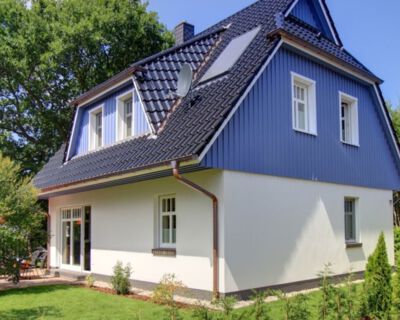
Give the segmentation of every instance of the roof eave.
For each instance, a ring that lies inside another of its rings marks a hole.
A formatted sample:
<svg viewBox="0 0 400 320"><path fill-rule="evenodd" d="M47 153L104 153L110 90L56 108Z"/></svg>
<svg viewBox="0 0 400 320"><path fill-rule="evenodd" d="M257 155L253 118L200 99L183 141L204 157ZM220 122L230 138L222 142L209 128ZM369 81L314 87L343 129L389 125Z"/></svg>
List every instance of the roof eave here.
<svg viewBox="0 0 400 320"><path fill-rule="evenodd" d="M170 166L171 161L183 162L182 166L189 165L198 164L199 162L196 154L191 156L183 157L164 161L156 164L142 166L137 168L118 172L81 180L69 183L61 184L39 189L38 197L41 199L45 199L46 195L65 190L73 190L77 188L82 187L89 185L93 186L99 184L106 182L119 180L128 177L133 176L138 177L142 175L145 175L150 172L155 172L164 170Z"/></svg>

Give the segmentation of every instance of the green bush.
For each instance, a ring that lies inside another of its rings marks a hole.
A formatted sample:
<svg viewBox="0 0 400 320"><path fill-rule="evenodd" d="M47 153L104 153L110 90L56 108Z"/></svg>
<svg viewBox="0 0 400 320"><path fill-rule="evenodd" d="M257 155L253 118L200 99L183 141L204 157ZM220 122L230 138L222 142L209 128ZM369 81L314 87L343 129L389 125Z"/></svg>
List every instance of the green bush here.
<svg viewBox="0 0 400 320"><path fill-rule="evenodd" d="M303 294L299 294L291 298L286 294L282 292L278 291L276 293L278 297L283 303L283 308L282 312L285 320L306 320L311 318L311 313L309 307L309 297Z"/></svg>
<svg viewBox="0 0 400 320"><path fill-rule="evenodd" d="M114 267L113 270L113 277L111 278L111 282L114 289L117 293L118 294L128 294L130 290L131 287L130 278L132 271L131 272L131 267L128 263L126 267L123 267L123 266L122 262L118 261Z"/></svg>
<svg viewBox="0 0 400 320"><path fill-rule="evenodd" d="M85 278L87 286L90 288L94 287L95 279L93 275L92 274L88 274L90 275L86 276L86 280Z"/></svg>
<svg viewBox="0 0 400 320"><path fill-rule="evenodd" d="M377 245L373 254L369 257L365 272L364 295L362 302L361 315L365 317L367 316L379 319L389 319L392 303L392 286L391 281L392 271L388 259L385 241L383 233L381 233L379 237Z"/></svg>
<svg viewBox="0 0 400 320"><path fill-rule="evenodd" d="M252 297L253 304L250 310L250 314L253 318L255 320L268 320L272 319L269 314L269 309L267 304L265 301L269 294L266 292L262 292L264 291L257 292L255 291Z"/></svg>
<svg viewBox="0 0 400 320"><path fill-rule="evenodd" d="M396 259L396 273L394 278L393 295L393 306L396 312L396 313L400 315L400 256L397 256Z"/></svg>
<svg viewBox="0 0 400 320"><path fill-rule="evenodd" d="M400 252L400 227L394 227L394 246L396 260L399 256Z"/></svg>

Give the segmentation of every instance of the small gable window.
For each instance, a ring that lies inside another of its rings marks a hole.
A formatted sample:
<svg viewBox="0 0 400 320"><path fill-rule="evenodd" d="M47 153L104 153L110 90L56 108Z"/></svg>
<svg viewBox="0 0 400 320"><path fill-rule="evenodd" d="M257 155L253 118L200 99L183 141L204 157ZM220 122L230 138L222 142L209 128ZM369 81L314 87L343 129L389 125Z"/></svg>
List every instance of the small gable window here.
<svg viewBox="0 0 400 320"><path fill-rule="evenodd" d="M122 140L133 136L134 129L133 118L133 96L132 91L128 93L123 95L117 98L117 134L118 140Z"/></svg>
<svg viewBox="0 0 400 320"><path fill-rule="evenodd" d="M293 128L294 130L302 132L317 135L316 112L316 102L315 81L302 76L298 74L292 72L292 106Z"/></svg>
<svg viewBox="0 0 400 320"><path fill-rule="evenodd" d="M90 117L89 124L89 148L90 150L94 150L99 148L103 146L103 106L100 106L91 111L90 112L89 119Z"/></svg>
<svg viewBox="0 0 400 320"><path fill-rule="evenodd" d="M341 141L344 143L353 145L358 146L359 144L358 121L358 102L357 98L355 98L341 92L339 93L340 109L340 131Z"/></svg>

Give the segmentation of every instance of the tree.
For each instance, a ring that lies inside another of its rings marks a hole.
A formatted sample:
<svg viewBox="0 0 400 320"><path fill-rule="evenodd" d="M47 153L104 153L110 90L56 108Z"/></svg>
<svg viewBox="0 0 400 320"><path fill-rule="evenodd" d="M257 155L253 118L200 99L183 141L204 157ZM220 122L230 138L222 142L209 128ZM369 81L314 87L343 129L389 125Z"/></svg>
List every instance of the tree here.
<svg viewBox="0 0 400 320"><path fill-rule="evenodd" d="M26 173L37 172L48 159L68 137L74 112L69 104L73 98L105 80L127 67L135 61L166 48L172 44L172 36L159 21L155 13L147 12L147 5L138 0L32 0L28 6L28 0L1 0L0 11L0 151L19 162Z"/></svg>
<svg viewBox="0 0 400 320"><path fill-rule="evenodd" d="M381 233L379 237L377 245L372 255L368 259L365 273L364 292L365 295L362 308L362 316L371 316L375 319L389 319L390 315L392 300L392 286L391 281L392 271L388 259L385 241L383 233Z"/></svg>
<svg viewBox="0 0 400 320"><path fill-rule="evenodd" d="M37 196L36 191L28 178L21 178L19 174L21 168L8 158L4 157L0 153L0 254L0 273L12 276L17 282L19 266L17 259L27 256L33 247L43 243L46 239L46 235L43 229L44 216L37 202Z"/></svg>

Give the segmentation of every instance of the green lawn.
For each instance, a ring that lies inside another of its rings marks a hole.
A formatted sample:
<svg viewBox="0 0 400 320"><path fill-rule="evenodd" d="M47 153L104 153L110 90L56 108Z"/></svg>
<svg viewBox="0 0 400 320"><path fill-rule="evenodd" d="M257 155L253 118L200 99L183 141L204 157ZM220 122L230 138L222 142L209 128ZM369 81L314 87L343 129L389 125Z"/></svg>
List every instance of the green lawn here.
<svg viewBox="0 0 400 320"><path fill-rule="evenodd" d="M52 286L34 287L26 289L16 289L0 292L0 320L22 319L26 320L43 319L98 319L136 319L140 320L153 319L164 319L164 307L152 303L119 296L112 295L81 287L62 285ZM282 319L282 302L273 302L269 304L272 319ZM315 292L308 295L310 298L309 304L315 316L317 302L319 293ZM191 319L192 310L185 309L180 311L183 319ZM244 308L236 312L241 313L246 311Z"/></svg>

